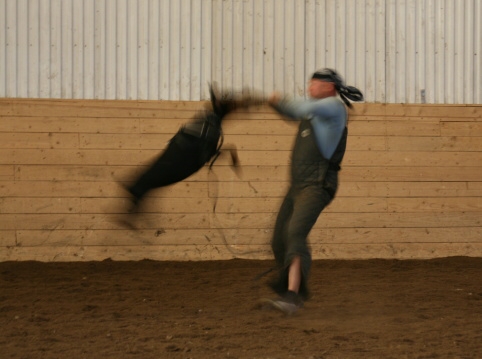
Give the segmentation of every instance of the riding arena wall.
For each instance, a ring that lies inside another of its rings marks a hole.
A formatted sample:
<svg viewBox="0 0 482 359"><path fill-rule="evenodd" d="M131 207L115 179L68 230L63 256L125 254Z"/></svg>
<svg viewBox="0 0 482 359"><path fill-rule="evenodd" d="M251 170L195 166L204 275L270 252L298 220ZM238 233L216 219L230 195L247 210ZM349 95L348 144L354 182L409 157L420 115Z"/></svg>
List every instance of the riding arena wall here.
<svg viewBox="0 0 482 359"><path fill-rule="evenodd" d="M270 241L277 211L289 184L290 153L297 127L282 118L266 105L237 112L226 119L224 129L224 144L237 146L241 165L236 171L231 165L229 156L223 153L210 169L206 166L183 182L150 193L136 232L116 224L129 199L122 186L130 183L160 152L179 127L205 108L208 103L203 101L74 100L1 98L0 103L0 261L70 261L125 260L222 260L235 258L272 259ZM340 174L340 185L336 198L321 215L309 237L314 259L360 259L377 258L420 259L453 256L482 256L482 105L387 104L365 103L355 104L350 113L348 146Z"/></svg>

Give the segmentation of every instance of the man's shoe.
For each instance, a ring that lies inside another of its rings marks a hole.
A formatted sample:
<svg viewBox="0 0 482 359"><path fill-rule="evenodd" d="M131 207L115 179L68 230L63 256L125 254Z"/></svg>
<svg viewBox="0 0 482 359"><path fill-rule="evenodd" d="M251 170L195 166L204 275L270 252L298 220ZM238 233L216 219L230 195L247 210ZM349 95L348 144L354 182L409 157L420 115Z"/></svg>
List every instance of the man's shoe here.
<svg viewBox="0 0 482 359"><path fill-rule="evenodd" d="M271 307L280 311L287 315L291 315L297 312L301 308L303 307L303 303L299 295L292 291L287 291L282 297L275 299L262 299L261 302L267 304Z"/></svg>

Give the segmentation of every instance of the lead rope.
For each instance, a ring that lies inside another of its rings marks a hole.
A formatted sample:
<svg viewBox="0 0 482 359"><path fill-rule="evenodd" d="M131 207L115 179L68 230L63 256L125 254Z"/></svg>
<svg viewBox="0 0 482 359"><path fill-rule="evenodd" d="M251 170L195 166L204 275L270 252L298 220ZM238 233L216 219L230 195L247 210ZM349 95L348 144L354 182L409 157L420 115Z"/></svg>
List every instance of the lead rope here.
<svg viewBox="0 0 482 359"><path fill-rule="evenodd" d="M214 183L212 196L209 197L213 199L212 205L213 211L212 218L218 232L225 246L230 253L236 258L240 258L240 256L245 256L261 252L259 250L245 251L238 250L234 250L227 240L224 231L224 227L221 223L217 215L216 208L218 198L219 188L219 181L217 176L214 172L210 165L208 175L208 179L209 183Z"/></svg>
<svg viewBox="0 0 482 359"><path fill-rule="evenodd" d="M209 165L209 171L211 171L214 163L218 158L221 152L221 148L224 142L224 135L222 130L221 128L219 129L220 133L220 139L214 156Z"/></svg>

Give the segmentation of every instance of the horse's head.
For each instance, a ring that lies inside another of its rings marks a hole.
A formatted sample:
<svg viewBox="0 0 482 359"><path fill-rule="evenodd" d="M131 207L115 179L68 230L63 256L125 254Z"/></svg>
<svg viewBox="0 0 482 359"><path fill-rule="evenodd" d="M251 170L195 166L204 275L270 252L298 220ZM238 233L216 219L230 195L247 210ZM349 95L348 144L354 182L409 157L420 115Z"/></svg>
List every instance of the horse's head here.
<svg viewBox="0 0 482 359"><path fill-rule="evenodd" d="M219 93L215 84L211 84L209 88L212 107L215 114L221 118L225 117L227 115L231 112L237 109L236 102L231 94L223 93Z"/></svg>
<svg viewBox="0 0 482 359"><path fill-rule="evenodd" d="M237 96L230 92L223 92L220 94L215 85L211 84L209 88L213 112L222 119L224 117L230 113L238 109L259 105L265 102L263 98L250 95L251 94L242 94Z"/></svg>

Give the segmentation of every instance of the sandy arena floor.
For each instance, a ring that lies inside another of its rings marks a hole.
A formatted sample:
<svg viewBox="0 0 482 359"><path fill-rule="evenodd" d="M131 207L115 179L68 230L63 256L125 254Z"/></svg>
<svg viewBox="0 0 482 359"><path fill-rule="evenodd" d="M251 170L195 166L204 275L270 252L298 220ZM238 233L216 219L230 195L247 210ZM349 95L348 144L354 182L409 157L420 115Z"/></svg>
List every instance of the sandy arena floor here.
<svg viewBox="0 0 482 359"><path fill-rule="evenodd" d="M295 316L287 317L275 311L256 308L258 298L272 296L265 283L268 277L255 281L255 277L273 264L269 261L236 260L209 262L115 262L111 261L75 263L0 262L0 358L66 358L70 359L121 358L201 358L306 358L317 359L384 358L482 358L482 258L453 258L422 261L374 260L360 261L314 261L311 283L312 298Z"/></svg>

